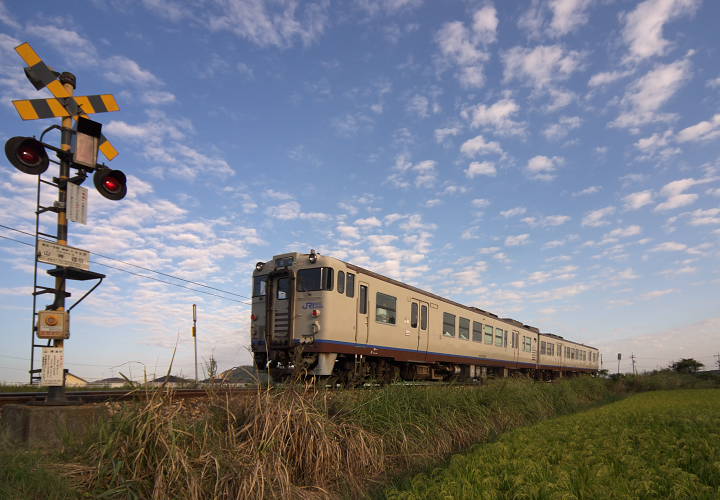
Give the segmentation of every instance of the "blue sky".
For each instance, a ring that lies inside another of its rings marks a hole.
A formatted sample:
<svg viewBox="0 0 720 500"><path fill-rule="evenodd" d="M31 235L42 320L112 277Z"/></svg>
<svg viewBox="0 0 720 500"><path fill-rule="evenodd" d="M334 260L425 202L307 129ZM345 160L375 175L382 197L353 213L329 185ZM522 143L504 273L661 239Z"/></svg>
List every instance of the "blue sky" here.
<svg viewBox="0 0 720 500"><path fill-rule="evenodd" d="M77 95L114 93L122 110L94 116L121 154L110 164L129 175L128 197L116 203L102 198L90 187L89 224L71 224L70 244L123 262L92 256L92 269L109 275L99 289L74 310L65 360L71 371L88 379L166 369L177 341L176 372L192 376L191 304L198 304L199 359L215 354L221 369L248 363L250 278L254 263L284 252L315 249L434 292L602 349L607 369L616 370L616 352L622 352L625 371L634 352L640 369L660 368L681 357L695 357L710 367L720 349L720 129L719 2L697 0L492 2L408 0L308 1L210 0L190 2L116 0L84 2L5 2L0 9L0 130L4 140L14 135L37 135L54 121L21 122L10 102L14 99L47 97L28 83L13 47L27 40L53 68L77 74ZM0 227L2 347L0 381L25 381L29 354L32 260L31 237ZM33 232L35 178L14 170L3 157L0 178L0 225ZM42 225L51 233L56 221L45 215ZM144 270L134 265L178 277L188 282ZM169 282L143 278L120 269Z"/></svg>

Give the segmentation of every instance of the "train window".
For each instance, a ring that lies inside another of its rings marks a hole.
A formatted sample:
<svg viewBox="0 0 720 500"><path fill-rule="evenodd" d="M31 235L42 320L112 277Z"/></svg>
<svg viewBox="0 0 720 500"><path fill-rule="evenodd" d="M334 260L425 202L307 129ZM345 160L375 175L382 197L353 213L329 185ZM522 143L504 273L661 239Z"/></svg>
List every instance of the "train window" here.
<svg viewBox="0 0 720 500"><path fill-rule="evenodd" d="M278 300L286 300L289 295L289 290L290 282L289 278L280 278L277 282L277 294L276 296Z"/></svg>
<svg viewBox="0 0 720 500"><path fill-rule="evenodd" d="M460 317L459 322L459 338L467 340L469 339L470 321L469 319Z"/></svg>
<svg viewBox="0 0 720 500"><path fill-rule="evenodd" d="M554 344L550 343L547 343L547 355L552 356L554 356Z"/></svg>
<svg viewBox="0 0 720 500"><path fill-rule="evenodd" d="M503 347L506 348L507 348L508 344L507 339L508 335L508 331L504 331L503 336Z"/></svg>
<svg viewBox="0 0 720 500"><path fill-rule="evenodd" d="M396 324L396 304L397 300L396 297L391 296L378 292L376 293L376 321L389 324Z"/></svg>
<svg viewBox="0 0 720 500"><path fill-rule="evenodd" d="M511 347L516 350L519 346L519 334L517 331L513 331L512 334Z"/></svg>
<svg viewBox="0 0 720 500"><path fill-rule="evenodd" d="M455 315L448 313L443 313L443 335L453 337L455 336Z"/></svg>
<svg viewBox="0 0 720 500"><path fill-rule="evenodd" d="M346 293L347 297L354 297L355 293L355 275L351 273L347 273L346 282Z"/></svg>
<svg viewBox="0 0 720 500"><path fill-rule="evenodd" d="M308 291L333 290L333 269L328 267L322 267L323 268L300 269L297 274L297 291Z"/></svg>
<svg viewBox="0 0 720 500"><path fill-rule="evenodd" d="M532 350L532 341L530 337L523 336L523 351L526 352L531 352Z"/></svg>
<svg viewBox="0 0 720 500"><path fill-rule="evenodd" d="M338 271L337 282L337 290L340 294L344 294L345 290L345 273L342 271Z"/></svg>
<svg viewBox="0 0 720 500"><path fill-rule="evenodd" d="M540 350L540 354L546 354L546 343L545 341L541 341Z"/></svg>
<svg viewBox="0 0 720 500"><path fill-rule="evenodd" d="M484 325L484 331L485 339L484 343L492 345L493 343L493 327L489 325Z"/></svg>
<svg viewBox="0 0 720 500"><path fill-rule="evenodd" d="M421 308L421 330L427 330L428 326L428 309L426 305L422 305Z"/></svg>
<svg viewBox="0 0 720 500"><path fill-rule="evenodd" d="M473 321L472 328L472 340L478 342L482 342L482 324L478 322Z"/></svg>
<svg viewBox="0 0 720 500"><path fill-rule="evenodd" d="M367 314L368 307L367 300L367 294L368 290L366 285L360 285L359 290L359 314Z"/></svg>
<svg viewBox="0 0 720 500"><path fill-rule="evenodd" d="M418 304L414 302L411 305L411 328L417 328L418 324Z"/></svg>
<svg viewBox="0 0 720 500"><path fill-rule="evenodd" d="M557 355L558 357L562 357L562 346L559 342L557 345Z"/></svg>
<svg viewBox="0 0 720 500"><path fill-rule="evenodd" d="M504 332L502 329L496 328L495 331L495 345L498 346L502 347L503 343L503 336Z"/></svg>
<svg viewBox="0 0 720 500"><path fill-rule="evenodd" d="M253 292L252 296L255 297L265 296L266 294L267 275L263 276L255 276L253 284Z"/></svg>

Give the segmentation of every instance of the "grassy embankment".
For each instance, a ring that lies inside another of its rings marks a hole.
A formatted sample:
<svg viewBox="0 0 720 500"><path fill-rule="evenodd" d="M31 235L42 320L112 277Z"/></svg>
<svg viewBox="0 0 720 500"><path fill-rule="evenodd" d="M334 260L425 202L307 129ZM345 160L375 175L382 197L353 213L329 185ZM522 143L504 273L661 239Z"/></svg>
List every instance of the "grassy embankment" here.
<svg viewBox="0 0 720 500"><path fill-rule="evenodd" d="M507 433L491 444L478 445L466 454L453 456L448 465L425 474L418 474L402 488L387 490L387 499L447 499L458 498L489 499L531 498L660 499L720 499L720 389L647 392L600 408L554 419Z"/></svg>
<svg viewBox="0 0 720 500"><path fill-rule="evenodd" d="M490 441L506 431L559 415L567 414L621 398L629 392L674 387L694 387L713 383L695 377L661 374L654 376L631 377L614 381L585 377L549 384L513 379L496 380L483 387L414 387L392 386L377 390L355 391L313 391L300 388L277 391L260 391L252 397L227 399L220 393L203 402L173 401L172 396L159 392L139 404L122 406L87 443L68 445L62 455L25 455L65 474L65 485L76 492L76 497L105 495L120 498L258 498L355 497L380 492L387 482L441 463L453 453L465 450L474 443ZM18 473L0 471L0 482L11 488ZM0 452L0 470L12 471L3 466L16 455ZM33 473L44 473L42 468L35 468Z"/></svg>

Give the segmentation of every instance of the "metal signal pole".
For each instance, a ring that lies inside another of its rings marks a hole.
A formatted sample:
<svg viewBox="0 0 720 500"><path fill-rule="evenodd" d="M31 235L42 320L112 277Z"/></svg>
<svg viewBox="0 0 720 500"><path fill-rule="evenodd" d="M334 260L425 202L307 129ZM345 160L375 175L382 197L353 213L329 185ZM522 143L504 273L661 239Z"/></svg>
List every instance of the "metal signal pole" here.
<svg viewBox="0 0 720 500"><path fill-rule="evenodd" d="M193 304L193 319L192 334L194 341L194 346L195 368L195 383L198 384L198 377L197 354L197 347L196 324L197 319L196 308L196 304Z"/></svg>

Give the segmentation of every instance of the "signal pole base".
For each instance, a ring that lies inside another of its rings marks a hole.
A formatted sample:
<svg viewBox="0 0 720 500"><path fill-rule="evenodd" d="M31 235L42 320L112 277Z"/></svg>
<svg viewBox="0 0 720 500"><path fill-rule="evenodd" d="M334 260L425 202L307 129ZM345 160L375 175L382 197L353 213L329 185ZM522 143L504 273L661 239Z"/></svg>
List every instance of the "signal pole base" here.
<svg viewBox="0 0 720 500"><path fill-rule="evenodd" d="M102 405L55 406L35 406L15 404L9 404L2 407L2 418L0 422L0 429L7 431L8 437L13 441L30 448L40 448L44 449L61 448L68 439L79 439L84 437L92 430L94 426L107 416L107 408Z"/></svg>

